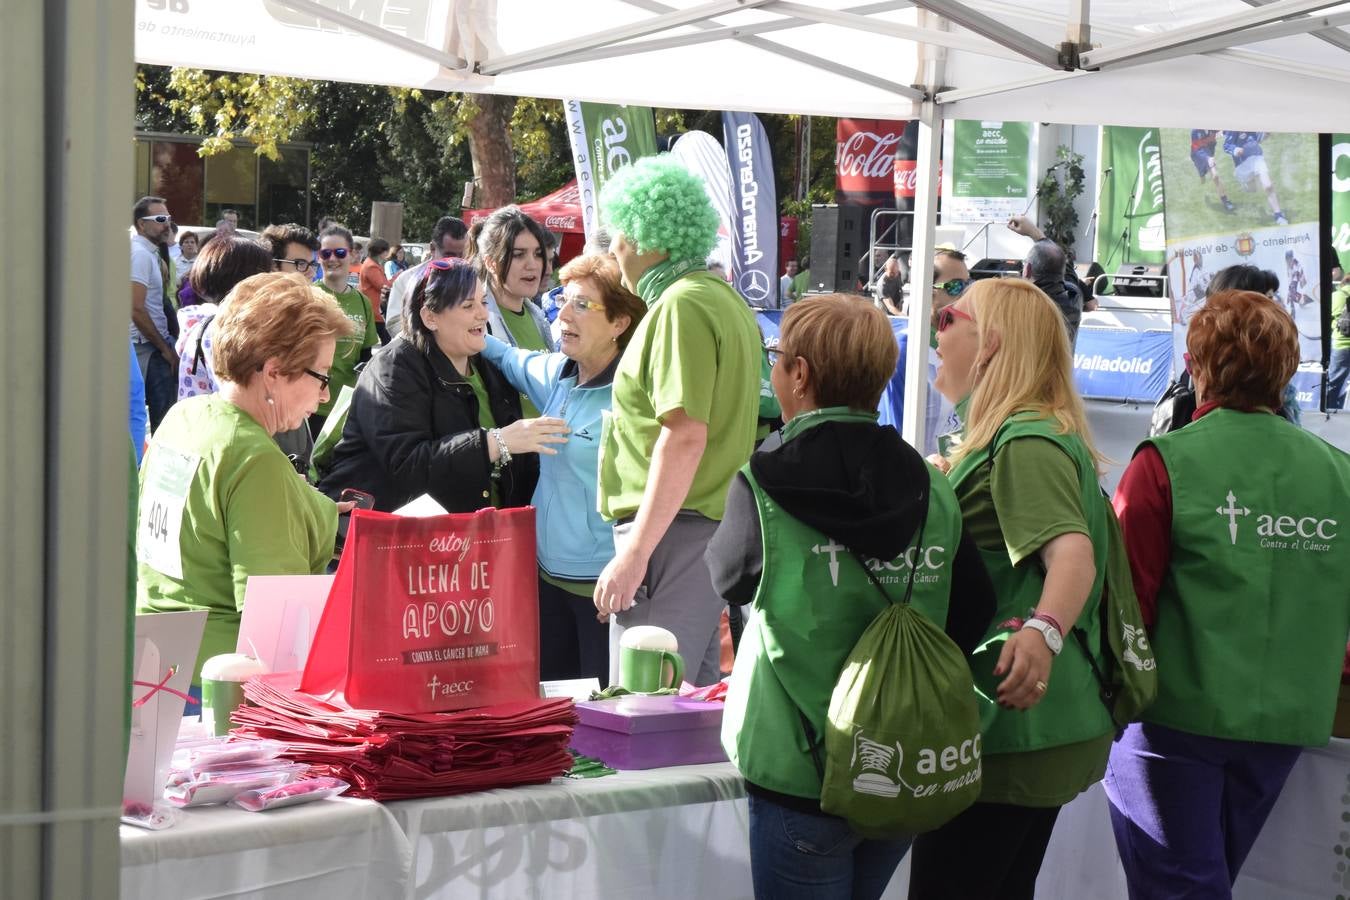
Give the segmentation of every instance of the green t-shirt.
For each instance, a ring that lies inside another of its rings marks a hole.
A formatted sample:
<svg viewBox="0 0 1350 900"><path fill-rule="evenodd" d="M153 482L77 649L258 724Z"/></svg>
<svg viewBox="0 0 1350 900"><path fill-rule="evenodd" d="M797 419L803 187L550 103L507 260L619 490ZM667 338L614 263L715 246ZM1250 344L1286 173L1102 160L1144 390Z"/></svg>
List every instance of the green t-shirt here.
<svg viewBox="0 0 1350 900"><path fill-rule="evenodd" d="M480 427L487 431L498 427L492 414L487 392L478 366L482 365L481 361L476 365L471 363L470 367L471 371L463 377L472 388L478 403L478 418ZM490 495L490 504L495 507L500 506L499 494L497 482L494 478L491 482Z"/></svg>
<svg viewBox="0 0 1350 900"><path fill-rule="evenodd" d="M137 608L139 612L206 610L209 614L192 681L197 685L202 661L212 656L235 651L247 577L251 575L322 574L332 557L337 524L337 505L303 481L271 437L250 415L217 393L183 400L173 407L157 431L141 467L136 539L138 563Z"/></svg>
<svg viewBox="0 0 1350 900"><path fill-rule="evenodd" d="M539 576L542 581L576 596L589 599L593 597L596 584L596 581L575 581L558 578L540 570Z"/></svg>
<svg viewBox="0 0 1350 900"><path fill-rule="evenodd" d="M548 352L549 347L526 309L522 308L519 313L513 312L504 306L499 304L502 319L514 339L516 346L521 349ZM520 393L523 418L536 418L541 414L525 394Z"/></svg>
<svg viewBox="0 0 1350 900"><path fill-rule="evenodd" d="M1064 533L1090 533L1082 505L1078 471L1071 457L1049 440L1037 438L1014 439L1001 447L991 480L988 467L958 485L957 494L967 532L980 549L1006 551L1014 565L1035 555L1049 540ZM1024 752L985 755L980 801L1038 807L1062 805L1103 776L1105 751L1114 737L1110 733L1087 741Z"/></svg>
<svg viewBox="0 0 1350 900"><path fill-rule="evenodd" d="M605 412L600 458L599 507L604 518L615 520L633 515L641 503L662 419L676 410L708 425L707 444L682 507L720 521L730 480L752 453L758 417L762 344L758 328L748 306L722 279L703 270L680 277L658 297L637 327L619 363L614 379L612 409Z"/></svg>
<svg viewBox="0 0 1350 900"><path fill-rule="evenodd" d="M329 399L318 407L318 413L325 416L330 412L343 387L354 385L356 380L355 370L364 349L376 346L379 340L369 299L356 288L351 288L340 294L334 292L321 280L318 285L333 296L355 329L353 334L338 340L333 363L330 370Z"/></svg>

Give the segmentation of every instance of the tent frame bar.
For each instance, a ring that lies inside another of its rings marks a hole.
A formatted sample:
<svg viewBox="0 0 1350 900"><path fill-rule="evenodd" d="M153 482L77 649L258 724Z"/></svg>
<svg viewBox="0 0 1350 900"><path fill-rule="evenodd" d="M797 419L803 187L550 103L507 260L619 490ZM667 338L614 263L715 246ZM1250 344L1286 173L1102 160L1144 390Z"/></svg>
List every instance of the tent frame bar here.
<svg viewBox="0 0 1350 900"><path fill-rule="evenodd" d="M430 61L450 70L463 71L467 70L467 62L462 58L427 45L346 13L338 11L310 0L269 0L276 5L315 16L320 19L346 28L386 45Z"/></svg>
<svg viewBox="0 0 1350 900"><path fill-rule="evenodd" d="M1241 32L1236 35L1218 35L1182 46L1142 54L1113 63L1110 68L1115 70L1141 64L1154 63L1177 57L1230 49L1236 45L1248 45L1290 36L1337 28L1350 23L1350 13L1343 12L1328 16L1302 17L1270 24Z"/></svg>
<svg viewBox="0 0 1350 900"><path fill-rule="evenodd" d="M775 55L792 59L798 62L857 82L875 87L916 103L922 99L922 94L908 85L893 82L871 73L852 68L841 63L787 47L764 38L752 35L732 38L739 43ZM672 8L656 0L624 0L629 4L648 11L670 12ZM701 29L704 35L720 34L728 30L740 30L720 28L711 22L694 23L694 27ZM789 19L782 22L764 23L789 27L798 27L803 24ZM914 5L907 0L902 5L906 7ZM684 37L692 38L701 37L697 34ZM633 45L626 45L630 51Z"/></svg>
<svg viewBox="0 0 1350 900"><path fill-rule="evenodd" d="M1345 0L1278 0L1273 3L1238 14L1225 16L1126 43L1114 48L1089 51L1081 56L1082 67L1090 69L1100 69L1142 58L1150 58L1163 51L1189 47L1213 37L1230 36L1229 47L1243 43L1242 35L1250 30L1291 18L1341 4Z"/></svg>
<svg viewBox="0 0 1350 900"><path fill-rule="evenodd" d="M733 39L739 39L802 27L811 23L791 18L740 26L713 26L709 23L710 29L690 34L679 34L643 41L604 46L572 54L567 61L577 63L638 54ZM913 7L912 0L887 0L846 9L840 12L861 16ZM510 71L517 72L548 66L548 61L514 65Z"/></svg>
<svg viewBox="0 0 1350 900"><path fill-rule="evenodd" d="M711 18L763 6L772 0L714 0L691 8L673 10L650 19L613 28L515 54L509 54L481 64L479 70L483 75L495 75L508 72L519 66L552 61L585 51L704 21Z"/></svg>
<svg viewBox="0 0 1350 900"><path fill-rule="evenodd" d="M966 100L975 99L1072 79L1088 74L1081 70L1062 72L1054 72L1013 82L963 90L951 90L939 92L934 100L941 106L954 104Z"/></svg>
<svg viewBox="0 0 1350 900"><path fill-rule="evenodd" d="M775 0L766 7L766 11L783 12L801 20L837 26L874 34L881 34L921 43L985 55L1011 59L1022 59L1021 55L992 44L982 38L868 18L848 11L832 11L804 5L786 0Z"/></svg>
<svg viewBox="0 0 1350 900"><path fill-rule="evenodd" d="M1312 32L1313 36L1342 50L1350 51L1350 36L1336 28L1328 28ZM1276 0L1244 0L1249 6L1258 7L1267 5Z"/></svg>
<svg viewBox="0 0 1350 900"><path fill-rule="evenodd" d="M1060 50L1043 43L956 0L915 0L915 5L941 16L988 39L1048 68L1063 69Z"/></svg>

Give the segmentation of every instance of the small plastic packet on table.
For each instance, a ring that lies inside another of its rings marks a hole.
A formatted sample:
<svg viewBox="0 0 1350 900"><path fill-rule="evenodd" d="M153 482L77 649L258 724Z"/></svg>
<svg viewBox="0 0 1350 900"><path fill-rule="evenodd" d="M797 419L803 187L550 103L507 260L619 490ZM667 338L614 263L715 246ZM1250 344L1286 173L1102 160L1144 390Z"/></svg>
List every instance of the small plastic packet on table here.
<svg viewBox="0 0 1350 900"><path fill-rule="evenodd" d="M260 812L335 797L349 789L348 783L340 779L329 777L317 777L273 787L244 791L230 801L231 805L253 812Z"/></svg>
<svg viewBox="0 0 1350 900"><path fill-rule="evenodd" d="M265 766L236 767L190 775L184 780L171 781L165 792L166 799L177 807L188 808L228 802L242 792L257 789L266 789L279 786L301 777L307 772L309 766L299 763L276 763Z"/></svg>
<svg viewBox="0 0 1350 900"><path fill-rule="evenodd" d="M267 740L236 740L225 737L180 743L175 750L172 761L172 769L189 771L193 773L216 770L229 766L251 765L261 766L277 758L286 748L282 742Z"/></svg>

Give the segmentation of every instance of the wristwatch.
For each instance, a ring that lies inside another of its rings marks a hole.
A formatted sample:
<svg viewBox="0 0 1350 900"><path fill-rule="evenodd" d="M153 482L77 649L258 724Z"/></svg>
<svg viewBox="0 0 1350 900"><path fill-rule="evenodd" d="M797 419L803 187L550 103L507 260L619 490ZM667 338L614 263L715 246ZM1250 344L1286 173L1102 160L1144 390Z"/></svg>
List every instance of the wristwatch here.
<svg viewBox="0 0 1350 900"><path fill-rule="evenodd" d="M1023 629L1031 628L1041 633L1048 647L1053 655L1058 655L1063 647L1063 639L1056 627L1041 619L1033 618L1027 620L1022 624Z"/></svg>

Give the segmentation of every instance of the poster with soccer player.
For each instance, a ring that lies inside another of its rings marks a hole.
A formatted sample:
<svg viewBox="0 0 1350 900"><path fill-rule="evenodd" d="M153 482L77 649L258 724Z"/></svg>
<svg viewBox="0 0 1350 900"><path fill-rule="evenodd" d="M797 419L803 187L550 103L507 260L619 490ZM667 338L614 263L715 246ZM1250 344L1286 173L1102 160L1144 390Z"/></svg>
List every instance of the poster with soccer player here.
<svg viewBox="0 0 1350 900"><path fill-rule="evenodd" d="M1161 140L1165 191L1166 264L1173 311L1174 367L1179 367L1189 320L1202 303L1213 275L1231 265L1246 264L1273 273L1279 283L1272 296L1286 308L1298 327L1304 363L1321 371L1322 300L1319 279L1318 139L1316 135L1232 130L1164 129ZM1299 378L1301 405L1317 407L1317 391L1303 388Z"/></svg>

